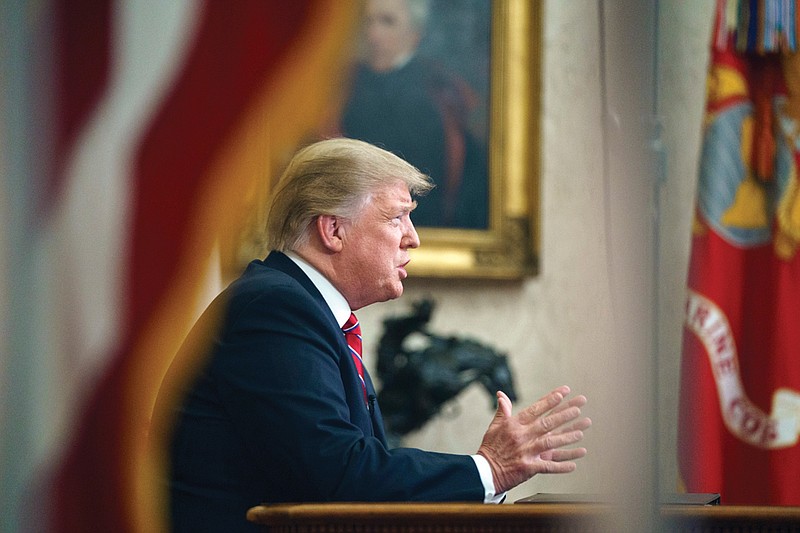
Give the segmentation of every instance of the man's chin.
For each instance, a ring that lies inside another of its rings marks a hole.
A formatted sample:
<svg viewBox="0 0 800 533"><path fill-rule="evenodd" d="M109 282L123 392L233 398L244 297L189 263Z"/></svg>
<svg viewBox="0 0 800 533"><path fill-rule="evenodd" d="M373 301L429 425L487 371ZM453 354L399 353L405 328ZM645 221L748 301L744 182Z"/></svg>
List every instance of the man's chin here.
<svg viewBox="0 0 800 533"><path fill-rule="evenodd" d="M382 301L386 301L396 299L403 295L404 289L402 281L398 281L396 285L393 286L391 290L387 292L386 298Z"/></svg>
<svg viewBox="0 0 800 533"><path fill-rule="evenodd" d="M390 60L382 59L375 58L369 62L369 68L375 72L384 73L393 70L393 64Z"/></svg>
<svg viewBox="0 0 800 533"><path fill-rule="evenodd" d="M396 299L402 296L404 290L401 282L398 282L396 286L386 290L380 297L376 297L375 299L363 304L359 307L365 307L374 303L379 303L388 301Z"/></svg>

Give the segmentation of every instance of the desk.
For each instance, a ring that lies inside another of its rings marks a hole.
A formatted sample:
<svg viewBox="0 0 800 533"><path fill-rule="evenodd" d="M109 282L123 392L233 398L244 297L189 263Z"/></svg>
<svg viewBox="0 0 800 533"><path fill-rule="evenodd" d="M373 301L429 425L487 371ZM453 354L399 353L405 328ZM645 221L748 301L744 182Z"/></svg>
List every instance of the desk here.
<svg viewBox="0 0 800 533"><path fill-rule="evenodd" d="M488 505L475 503L329 503L325 504L281 504L257 506L249 510L247 516L250 521L265 526L265 531L284 533L337 533L356 532L395 533L516 533L583 532L608 531L619 509L610 505L598 504L522 504ZM800 508L789 507L698 506L666 505L660 512L664 532L707 532L800 532Z"/></svg>

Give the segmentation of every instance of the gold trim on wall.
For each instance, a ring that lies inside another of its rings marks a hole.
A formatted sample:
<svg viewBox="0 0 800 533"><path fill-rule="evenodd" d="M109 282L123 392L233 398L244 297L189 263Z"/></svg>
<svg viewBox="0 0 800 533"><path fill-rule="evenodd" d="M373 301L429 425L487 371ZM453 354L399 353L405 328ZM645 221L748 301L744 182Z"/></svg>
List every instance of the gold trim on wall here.
<svg viewBox="0 0 800 533"><path fill-rule="evenodd" d="M422 243L421 247L412 251L409 275L418 277L451 278L516 279L538 273L539 213L538 183L539 169L539 131L541 3L527 0L494 0L492 10L491 77L490 106L491 110L489 154L490 208L489 228L485 230L472 230L449 228L418 228Z"/></svg>

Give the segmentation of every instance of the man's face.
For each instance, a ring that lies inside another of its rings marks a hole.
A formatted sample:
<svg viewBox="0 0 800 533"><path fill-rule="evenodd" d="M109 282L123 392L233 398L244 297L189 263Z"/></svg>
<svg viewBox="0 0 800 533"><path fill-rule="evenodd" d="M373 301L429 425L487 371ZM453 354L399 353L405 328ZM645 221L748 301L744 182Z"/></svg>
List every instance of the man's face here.
<svg viewBox="0 0 800 533"><path fill-rule="evenodd" d="M413 53L419 43L420 37L419 33L414 27L411 20L406 0L368 0L366 7L366 34L369 51L368 61L373 70L381 72L391 70L401 56Z"/></svg>
<svg viewBox="0 0 800 533"><path fill-rule="evenodd" d="M419 247L419 238L409 216L415 205L405 184L399 182L377 190L358 216L342 223L341 234L343 247L338 257L339 288L354 310L370 304L399 297L403 291L402 281L408 276L405 267L409 261L409 249Z"/></svg>

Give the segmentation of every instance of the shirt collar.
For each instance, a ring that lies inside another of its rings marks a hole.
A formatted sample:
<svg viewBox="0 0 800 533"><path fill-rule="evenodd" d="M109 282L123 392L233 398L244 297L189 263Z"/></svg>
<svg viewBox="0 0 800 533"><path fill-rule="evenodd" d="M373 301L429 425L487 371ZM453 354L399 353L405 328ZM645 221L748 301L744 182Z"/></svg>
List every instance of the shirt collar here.
<svg viewBox="0 0 800 533"><path fill-rule="evenodd" d="M333 314L340 327L344 325L349 318L352 311L343 295L334 287L332 283L319 272L315 267L293 252L284 252L309 278L320 293Z"/></svg>
<svg viewBox="0 0 800 533"><path fill-rule="evenodd" d="M398 70L406 66L411 60L414 56L414 52L409 52L398 57L395 61L392 67L392 70Z"/></svg>

